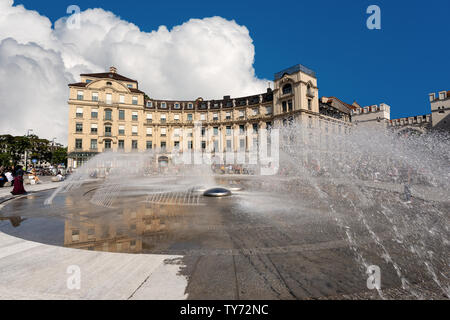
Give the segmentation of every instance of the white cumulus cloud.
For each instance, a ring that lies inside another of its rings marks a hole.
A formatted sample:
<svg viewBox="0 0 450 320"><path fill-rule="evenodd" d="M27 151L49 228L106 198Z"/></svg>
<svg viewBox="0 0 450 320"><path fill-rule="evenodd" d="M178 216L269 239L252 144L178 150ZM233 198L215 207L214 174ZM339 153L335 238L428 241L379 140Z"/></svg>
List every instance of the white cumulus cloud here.
<svg viewBox="0 0 450 320"><path fill-rule="evenodd" d="M113 64L121 74L138 80L141 89L151 97L173 99L220 98L224 95L243 96L265 91L267 80L259 79L255 76L253 65L255 52L252 40L246 27L220 17L193 19L171 29L163 26L152 32L143 32L134 24L121 19L113 13L100 9L90 9L80 12L80 29L68 28L65 16L52 24L48 18L14 3L10 0L0 0L0 105L2 112L0 118L0 134L24 135L27 129L33 129L37 135L50 139L56 136L61 143L67 141L67 111L68 83L79 81L79 73L104 72Z"/></svg>

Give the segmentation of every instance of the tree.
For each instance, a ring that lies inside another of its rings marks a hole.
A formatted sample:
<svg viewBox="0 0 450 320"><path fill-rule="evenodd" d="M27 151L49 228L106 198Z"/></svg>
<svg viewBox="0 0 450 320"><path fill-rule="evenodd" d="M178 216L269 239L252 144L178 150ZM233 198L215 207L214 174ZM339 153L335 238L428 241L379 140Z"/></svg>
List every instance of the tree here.
<svg viewBox="0 0 450 320"><path fill-rule="evenodd" d="M67 148L61 147L57 147L53 150L51 163L55 165L60 164L65 164L63 165L67 166Z"/></svg>

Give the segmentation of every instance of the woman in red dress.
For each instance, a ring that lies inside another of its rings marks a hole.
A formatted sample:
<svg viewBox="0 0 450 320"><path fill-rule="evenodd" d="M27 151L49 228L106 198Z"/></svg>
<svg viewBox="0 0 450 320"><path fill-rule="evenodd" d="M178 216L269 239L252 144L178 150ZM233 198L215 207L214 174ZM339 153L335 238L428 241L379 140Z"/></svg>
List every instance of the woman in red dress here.
<svg viewBox="0 0 450 320"><path fill-rule="evenodd" d="M18 167L13 169L15 169L14 174L14 187L11 193L14 195L17 195L26 194L26 192L23 185L23 179L24 171L22 170L22 166L16 166Z"/></svg>

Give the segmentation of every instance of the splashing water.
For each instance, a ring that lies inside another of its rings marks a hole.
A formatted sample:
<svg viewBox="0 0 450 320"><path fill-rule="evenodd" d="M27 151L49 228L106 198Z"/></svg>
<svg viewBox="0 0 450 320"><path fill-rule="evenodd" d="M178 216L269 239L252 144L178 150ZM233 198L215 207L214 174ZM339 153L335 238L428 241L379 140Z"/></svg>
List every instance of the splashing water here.
<svg viewBox="0 0 450 320"><path fill-rule="evenodd" d="M363 273L376 261L390 266L404 290L417 299L424 299L422 287L433 285L441 291L444 297L450 298L449 263L449 230L450 138L447 133L433 132L423 135L402 135L379 128L357 127L347 130L337 128L332 132L325 128L308 128L296 123L280 128L279 140L280 160L277 175L247 177L251 187L239 196L239 204L242 209L255 215L280 210L305 214L305 208L317 208L327 213L334 222L351 250ZM102 153L92 159L79 169L45 201L50 206L57 194L69 192L94 179L102 185L93 191L91 203L98 206L113 207L116 200L133 192L128 186L136 187L137 194L145 190L146 202L162 205L202 205L201 196L195 190L196 185L203 188L217 186L215 178L208 165L198 166L169 165L167 172L157 166L157 153L134 153L130 154ZM270 190L271 197L259 195L263 189ZM376 289L382 299L386 298L383 289ZM413 201L408 200L405 190L410 190Z"/></svg>

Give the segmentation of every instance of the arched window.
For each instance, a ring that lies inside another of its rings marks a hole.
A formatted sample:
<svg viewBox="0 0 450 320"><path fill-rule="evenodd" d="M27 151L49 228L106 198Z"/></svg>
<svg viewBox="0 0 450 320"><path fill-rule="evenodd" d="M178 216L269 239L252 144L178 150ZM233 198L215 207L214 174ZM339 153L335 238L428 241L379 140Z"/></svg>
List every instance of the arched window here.
<svg viewBox="0 0 450 320"><path fill-rule="evenodd" d="M284 85L282 89L282 93L285 94L291 94L292 92L292 86L289 82L288 84Z"/></svg>

